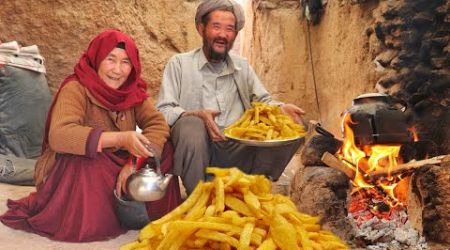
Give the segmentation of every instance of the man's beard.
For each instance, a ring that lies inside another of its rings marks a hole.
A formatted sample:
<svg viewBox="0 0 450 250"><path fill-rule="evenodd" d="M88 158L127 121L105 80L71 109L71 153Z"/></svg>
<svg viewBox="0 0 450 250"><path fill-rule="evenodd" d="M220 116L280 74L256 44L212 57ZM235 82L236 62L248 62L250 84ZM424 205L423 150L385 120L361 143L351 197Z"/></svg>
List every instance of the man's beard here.
<svg viewBox="0 0 450 250"><path fill-rule="evenodd" d="M218 61L222 61L225 60L226 56L227 56L229 51L232 46L233 45L231 43L229 47L226 45L230 44L225 40L225 51L222 53L221 53L214 51L212 44L217 40L219 39L214 39L211 45L206 39L207 38L203 38L203 42L206 47L206 51L210 60Z"/></svg>

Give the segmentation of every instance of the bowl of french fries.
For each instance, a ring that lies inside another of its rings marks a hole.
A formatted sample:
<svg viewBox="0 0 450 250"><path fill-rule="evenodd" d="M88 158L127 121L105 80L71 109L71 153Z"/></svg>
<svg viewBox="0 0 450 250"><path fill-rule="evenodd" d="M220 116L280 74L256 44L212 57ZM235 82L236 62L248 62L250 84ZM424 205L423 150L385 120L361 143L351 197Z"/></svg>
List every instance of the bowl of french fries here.
<svg viewBox="0 0 450 250"><path fill-rule="evenodd" d="M289 197L272 193L271 181L261 175L248 175L235 168L210 168L206 171L215 176L211 182L200 182L187 199L179 206L161 218L148 224L140 231L138 240L129 243L121 247L120 250L148 250L152 249L163 250L213 249L234 250L285 250L308 249L338 250L349 249L346 243L333 233L323 229L319 223L320 218L299 212Z"/></svg>
<svg viewBox="0 0 450 250"><path fill-rule="evenodd" d="M280 146L296 142L296 141L303 140L307 132L304 126L293 121L291 117L283 113L280 107L259 102L252 102L252 108L246 110L242 116L235 122L224 129L224 134L226 138L244 144L251 146L265 147Z"/></svg>

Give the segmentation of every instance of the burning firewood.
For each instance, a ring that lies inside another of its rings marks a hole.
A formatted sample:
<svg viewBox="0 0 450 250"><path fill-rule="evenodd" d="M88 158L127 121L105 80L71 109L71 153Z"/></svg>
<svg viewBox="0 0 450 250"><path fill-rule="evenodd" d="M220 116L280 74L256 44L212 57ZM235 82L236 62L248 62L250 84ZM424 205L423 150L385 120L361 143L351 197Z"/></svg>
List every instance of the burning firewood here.
<svg viewBox="0 0 450 250"><path fill-rule="evenodd" d="M398 175L407 172L411 170L418 169L427 165L438 164L450 161L450 155L443 155L423 160L409 162L405 164L402 164L397 166L389 172L388 169L375 170L369 174L363 172L363 176L368 177L373 181L374 180L391 175ZM350 167L351 164L348 163L346 164L333 155L327 152L325 152L322 157L321 160L330 167L338 170L342 172L352 180L355 178L355 168ZM357 170L361 172L361 169Z"/></svg>
<svg viewBox="0 0 450 250"><path fill-rule="evenodd" d="M354 165L349 162L344 163L344 162L339 159L332 154L328 152L325 152L322 156L321 160L324 163L328 166L342 172L348 177L352 180L355 178L356 168ZM358 170L362 176L368 176L366 172L362 169L358 169Z"/></svg>
<svg viewBox="0 0 450 250"><path fill-rule="evenodd" d="M373 179L377 179L383 177L391 175L398 175L405 172L416 169L418 169L427 165L440 164L450 161L450 155L442 155L423 160L416 161L412 161L405 164L402 164L397 166L389 172L389 170L388 169L384 169L376 170L370 173L370 177Z"/></svg>
<svg viewBox="0 0 450 250"><path fill-rule="evenodd" d="M340 171L344 173L349 179L353 180L355 176L355 171L353 167L353 169L348 166L329 152L325 152L322 156L321 161L330 167Z"/></svg>

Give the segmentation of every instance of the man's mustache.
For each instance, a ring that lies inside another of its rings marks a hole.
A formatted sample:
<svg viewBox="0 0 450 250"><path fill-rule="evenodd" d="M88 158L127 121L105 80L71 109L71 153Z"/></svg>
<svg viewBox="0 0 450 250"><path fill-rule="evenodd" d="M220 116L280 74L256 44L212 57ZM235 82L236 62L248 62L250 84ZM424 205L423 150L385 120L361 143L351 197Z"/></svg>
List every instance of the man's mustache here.
<svg viewBox="0 0 450 250"><path fill-rule="evenodd" d="M222 39L218 38L219 39L214 39L213 41L214 43L219 42L221 42L225 44L226 45L228 45L228 41L226 39Z"/></svg>

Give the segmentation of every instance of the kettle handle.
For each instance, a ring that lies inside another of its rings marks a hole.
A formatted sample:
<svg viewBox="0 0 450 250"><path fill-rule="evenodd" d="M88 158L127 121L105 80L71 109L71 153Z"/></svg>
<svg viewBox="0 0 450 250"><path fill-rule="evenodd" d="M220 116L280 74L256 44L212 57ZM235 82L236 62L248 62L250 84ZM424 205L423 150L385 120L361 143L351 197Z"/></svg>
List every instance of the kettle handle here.
<svg viewBox="0 0 450 250"><path fill-rule="evenodd" d="M146 145L146 147L153 155L154 156L148 158L154 158L156 165L156 171L158 175L162 175L161 173L160 164L160 160L157 155L156 150L148 145ZM146 163L144 167L146 167L149 165L147 164Z"/></svg>
<svg viewBox="0 0 450 250"><path fill-rule="evenodd" d="M396 105L398 104L402 106L402 108L397 108L396 106L396 109L398 109L402 111L403 112L405 112L407 110L408 106L407 102L401 99L396 98L392 97L390 99L390 105L391 107Z"/></svg>

